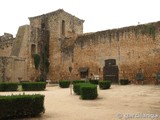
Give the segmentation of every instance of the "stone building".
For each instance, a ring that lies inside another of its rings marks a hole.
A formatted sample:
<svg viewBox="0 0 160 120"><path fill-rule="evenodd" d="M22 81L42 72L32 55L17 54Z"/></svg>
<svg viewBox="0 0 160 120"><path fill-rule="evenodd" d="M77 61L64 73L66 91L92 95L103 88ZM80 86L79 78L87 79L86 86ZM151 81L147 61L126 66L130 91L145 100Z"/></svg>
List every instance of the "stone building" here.
<svg viewBox="0 0 160 120"><path fill-rule="evenodd" d="M11 57L16 57L17 61L22 61L18 63L20 69L16 69L17 73L14 73L14 78L13 78L15 82L19 78L26 80L35 80L38 76L42 75L46 76L45 79L49 79L55 82L66 79L74 80L79 79L87 79L93 76L97 76L104 80L106 76L116 75L116 80L126 78L134 80L137 73L141 68L145 78L146 83L153 83L155 74L160 71L160 22L150 23L141 25L125 27L123 28L108 30L91 33L83 33L83 25L84 21L68 13L61 9L50 13L49 13L38 16L33 17L29 17L30 25L21 26L19 29L10 53L6 53L6 56ZM34 64L33 54L39 54L41 59L39 69L37 70L35 69ZM24 71L23 74L17 71Z"/></svg>
<svg viewBox="0 0 160 120"><path fill-rule="evenodd" d="M83 23L84 21L68 13L61 9L57 10L57 11L42 15L34 17L31 17L29 18L30 22L30 45L31 49L30 50L35 53L41 54L45 51L41 51L42 47L41 42L43 42L43 46L46 47L48 43L49 50L49 54L48 61L50 64L49 66L48 79L50 79L54 81L60 80L64 75L64 79L68 79L66 75L67 73L68 75L68 65L66 66L64 66L65 59L62 57L64 56L63 53L62 46L67 46L66 42L68 41L70 45L71 44L70 41L73 43L75 41L78 34L83 34ZM73 64L71 63L66 63L69 64Z"/></svg>

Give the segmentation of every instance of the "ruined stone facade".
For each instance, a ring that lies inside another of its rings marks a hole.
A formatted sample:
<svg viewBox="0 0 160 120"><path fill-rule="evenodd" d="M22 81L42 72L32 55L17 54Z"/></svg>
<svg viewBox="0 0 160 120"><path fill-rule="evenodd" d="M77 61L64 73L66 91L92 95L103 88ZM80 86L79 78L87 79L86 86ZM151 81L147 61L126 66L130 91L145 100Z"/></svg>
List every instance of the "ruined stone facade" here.
<svg viewBox="0 0 160 120"><path fill-rule="evenodd" d="M17 33L16 38L13 38L13 35L6 33L2 36L0 38L1 38L0 45L0 81L15 82L22 79L27 79L27 60L28 56L27 51L29 50L28 46L29 34L28 28L30 28L26 25L27 26L23 26L19 27L19 29Z"/></svg>
<svg viewBox="0 0 160 120"><path fill-rule="evenodd" d="M50 79L54 81L60 80L63 75L63 73L64 71L64 74L68 74L68 66L65 66L62 63L63 56L62 47L65 42L69 40L75 41L77 35L83 33L83 23L84 21L79 19L76 17L60 9L54 12L39 16L34 17L30 17L30 31L31 35L30 39L31 44L35 45L36 50L35 51L40 54L40 42L44 39L50 43L48 43L49 45L49 64L50 62L49 68L48 79ZM47 36L46 36L42 38L44 32L48 32ZM66 72L66 68L64 67L67 67L67 71ZM48 39L48 40L46 39L47 37Z"/></svg>
<svg viewBox="0 0 160 120"><path fill-rule="evenodd" d="M46 74L47 78L55 82L66 79L77 80L75 79L89 78L93 75L99 75L100 78L103 79L103 70L105 63L104 61L108 59L115 59L117 65L119 69L119 79L127 78L134 81L137 71L141 68L147 83L153 83L155 74L160 71L160 22L151 23L142 25L126 27L122 28L96 32L94 33L87 33L83 34L83 24L84 20L82 20L68 13L61 9L59 10L49 13L29 18L30 21L30 25L21 26L19 30L15 39L15 44L13 44L12 50L10 56L16 56L18 60L23 60L23 65L18 64L23 68L24 77L21 72L15 79L16 79L22 76L25 80L35 80L37 76L41 74ZM36 53L41 56L41 61L40 65L39 70L35 69L32 55ZM6 52L6 56L10 55Z"/></svg>
<svg viewBox="0 0 160 120"><path fill-rule="evenodd" d="M5 56L3 57L8 56L10 56L12 49L13 44L15 39L12 37L14 36L8 33L4 33L4 35L2 36L0 36L0 56Z"/></svg>

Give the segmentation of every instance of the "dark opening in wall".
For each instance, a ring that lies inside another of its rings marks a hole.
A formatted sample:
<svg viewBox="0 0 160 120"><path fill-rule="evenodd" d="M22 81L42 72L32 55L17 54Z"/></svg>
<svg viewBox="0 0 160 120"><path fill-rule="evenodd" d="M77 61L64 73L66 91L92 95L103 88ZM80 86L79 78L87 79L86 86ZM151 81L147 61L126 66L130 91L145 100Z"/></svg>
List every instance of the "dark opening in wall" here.
<svg viewBox="0 0 160 120"><path fill-rule="evenodd" d="M116 66L116 59L109 59L105 60L105 66L103 68L103 75L104 79L103 77L104 80L109 80L115 83L118 83L119 77L119 69L117 64Z"/></svg>
<svg viewBox="0 0 160 120"><path fill-rule="evenodd" d="M45 23L42 23L41 26L42 29L45 29L46 27Z"/></svg>
<svg viewBox="0 0 160 120"><path fill-rule="evenodd" d="M61 28L62 31L61 32L64 37L65 35L65 22L66 21L62 20L62 30Z"/></svg>
<svg viewBox="0 0 160 120"><path fill-rule="evenodd" d="M31 44L31 55L35 54L36 52L36 45L35 44Z"/></svg>
<svg viewBox="0 0 160 120"><path fill-rule="evenodd" d="M87 67L81 67L80 69L79 67L80 77L80 78L84 79L82 78L88 78L89 70L89 68Z"/></svg>

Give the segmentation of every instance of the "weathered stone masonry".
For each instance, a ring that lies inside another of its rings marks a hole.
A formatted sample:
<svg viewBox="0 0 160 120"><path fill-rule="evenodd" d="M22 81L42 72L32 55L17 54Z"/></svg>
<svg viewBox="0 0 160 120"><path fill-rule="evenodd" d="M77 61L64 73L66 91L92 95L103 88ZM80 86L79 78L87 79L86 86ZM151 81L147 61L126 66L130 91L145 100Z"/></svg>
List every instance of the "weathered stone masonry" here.
<svg viewBox="0 0 160 120"><path fill-rule="evenodd" d="M83 34L83 24L84 20L82 20L68 13L61 9L50 13L28 18L30 21L30 25L21 26L18 32L14 43L11 52L10 50L11 55L5 55L12 57L16 56L18 60L22 60L21 64L24 63L19 67L22 67L25 74L25 77L20 74L16 73L15 80L22 77L26 80L34 80L40 75L44 76L44 79L50 79L54 82L65 79L81 79L85 76L86 77L91 77L91 75L99 75L102 80L103 76L103 68L105 64L104 60L111 59L115 59L119 69L119 79L123 78L127 78L134 81L138 69L142 68L145 78L146 83L152 83L154 79L153 78L158 71L160 71L160 22L151 23L142 25L133 26L116 29L101 31L93 33L87 33ZM36 53L41 56L41 61L40 66L38 71L34 67L33 59L32 55ZM85 74L81 74L85 71Z"/></svg>
<svg viewBox="0 0 160 120"><path fill-rule="evenodd" d="M4 33L4 35L2 36L0 36L0 56L10 56L12 49L13 44L15 40L16 39L12 37L14 36L8 33Z"/></svg>
<svg viewBox="0 0 160 120"><path fill-rule="evenodd" d="M28 25L24 25L26 26L20 26L18 32L16 36L16 38L12 38L14 37L10 34L6 33L2 36L1 35L1 39L0 46L1 46L0 53L0 81L4 81L13 82L17 81L21 79L26 80L27 78L27 60L28 42L29 38L28 33Z"/></svg>
<svg viewBox="0 0 160 120"><path fill-rule="evenodd" d="M128 78L131 80L135 79L136 74L138 69L142 67L146 81L148 80L148 82L152 82L152 78L160 69L160 61L159 63L160 57L160 45L159 32L160 22L156 22L158 23L152 23L143 25L127 27L125 28L109 30L97 32L96 33L80 35L76 40L74 44L74 65L75 69L78 69L79 67L86 66L90 68L90 73L97 74L101 74L102 75L103 73L102 69L104 65L104 60L109 59L116 59L120 71L119 74L120 78ZM99 69L101 70L100 73L99 73ZM148 26L152 26L150 27L148 29Z"/></svg>
<svg viewBox="0 0 160 120"><path fill-rule="evenodd" d="M67 75L66 70L62 62L63 61L66 59L63 60L63 54L61 50L62 45L63 47L64 42L70 39L75 40L75 36L78 34L82 34L83 32L83 20L81 20L74 16L60 9L54 12L39 16L29 18L30 20L31 31L31 35L37 35L37 37L34 37L34 41L36 42L32 42L36 45L36 49L40 49L40 47L38 45L39 37L41 36L38 32L38 31L45 30L49 32L47 39L49 36L49 64L50 62L49 69L48 78L54 81L56 81L60 80L66 73ZM33 37L31 37L31 39L32 41ZM38 50L37 53L40 53ZM68 66L67 67L68 69Z"/></svg>

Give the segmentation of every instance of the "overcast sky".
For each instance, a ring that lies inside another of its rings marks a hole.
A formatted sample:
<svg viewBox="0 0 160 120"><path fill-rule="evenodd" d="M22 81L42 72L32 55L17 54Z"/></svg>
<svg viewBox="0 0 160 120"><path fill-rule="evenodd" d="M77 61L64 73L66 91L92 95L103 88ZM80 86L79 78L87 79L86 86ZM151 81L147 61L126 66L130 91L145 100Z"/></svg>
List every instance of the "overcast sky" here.
<svg viewBox="0 0 160 120"><path fill-rule="evenodd" d="M28 17L31 17L43 14L54 11L61 8L75 16L81 19L85 20L84 25L84 33L89 32L93 32L110 29L128 26L135 25L137 25L139 21L140 23L141 24L151 22L153 22L160 21L160 0L0 0L0 37L5 32L11 33L15 36L17 32L19 26L24 25L29 23Z"/></svg>

